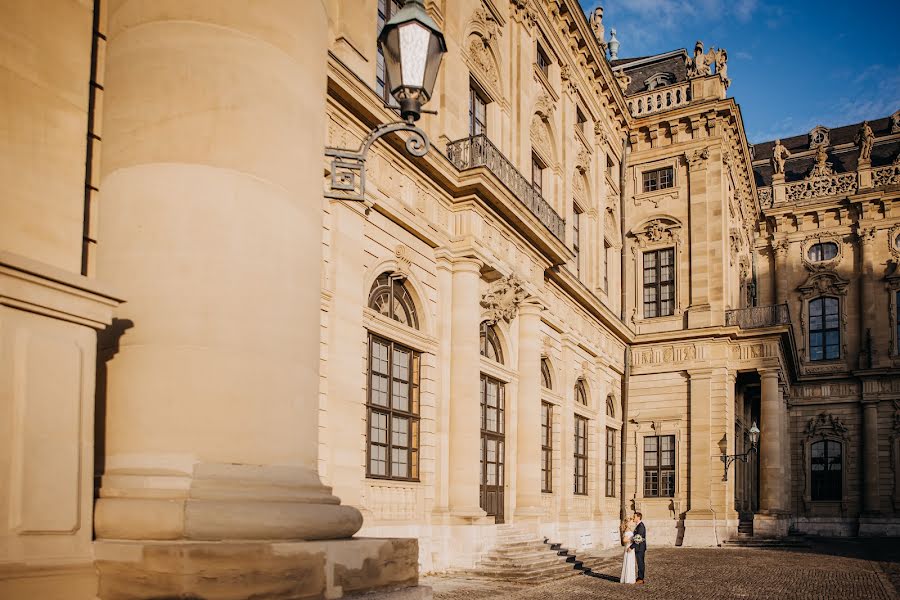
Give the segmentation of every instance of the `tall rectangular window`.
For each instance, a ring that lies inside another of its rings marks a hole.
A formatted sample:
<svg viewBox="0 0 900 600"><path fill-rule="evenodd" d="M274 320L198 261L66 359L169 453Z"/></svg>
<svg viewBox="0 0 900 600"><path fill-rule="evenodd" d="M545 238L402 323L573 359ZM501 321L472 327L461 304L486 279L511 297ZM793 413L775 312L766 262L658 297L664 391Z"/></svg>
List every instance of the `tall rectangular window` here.
<svg viewBox="0 0 900 600"><path fill-rule="evenodd" d="M615 180L615 166L613 160L608 154L606 159L607 173L611 179Z"/></svg>
<svg viewBox="0 0 900 600"><path fill-rule="evenodd" d="M588 495L588 489L588 419L577 415L575 417L575 438L574 457L575 461L574 484L574 493L577 495Z"/></svg>
<svg viewBox="0 0 900 600"><path fill-rule="evenodd" d="M580 234L581 230L581 215L583 211L580 208L576 203L573 203L573 251L575 255L575 265L576 273L580 275L580 260L581 238Z"/></svg>
<svg viewBox="0 0 900 600"><path fill-rule="evenodd" d="M418 481L420 354L384 338L369 334L369 341L367 419L368 423L367 448L367 477Z"/></svg>
<svg viewBox="0 0 900 600"><path fill-rule="evenodd" d="M673 187L674 183L674 171L672 167L666 167L664 168L643 172L642 176L643 182L643 192L649 192Z"/></svg>
<svg viewBox="0 0 900 600"><path fill-rule="evenodd" d="M839 359L840 355L839 299L832 297L822 297L810 300L809 304L810 360L814 361Z"/></svg>
<svg viewBox="0 0 900 600"><path fill-rule="evenodd" d="M537 48L536 62L537 66L543 72L545 76L549 77L549 70L550 60L548 56L541 46L539 44Z"/></svg>
<svg viewBox="0 0 900 600"><path fill-rule="evenodd" d="M483 93L478 90L474 83L470 83L469 96L469 134L471 138L477 135L487 134L487 101Z"/></svg>
<svg viewBox="0 0 900 600"><path fill-rule="evenodd" d="M843 448L840 442L829 440L822 440L811 444L810 448L811 452L811 496L813 501L840 501L843 495L842 482L842 454Z"/></svg>
<svg viewBox="0 0 900 600"><path fill-rule="evenodd" d="M376 60L376 91L384 100L394 104L393 98L390 96L389 83L388 85L383 52L378 45ZM396 0L378 0L377 19L377 27L376 36L380 35L381 31L386 23L395 13L399 11L399 2Z"/></svg>
<svg viewBox="0 0 900 600"><path fill-rule="evenodd" d="M603 285L603 289L609 291L609 280L610 262L612 258L610 250L611 250L611 244L606 240L604 240L604 264Z"/></svg>
<svg viewBox="0 0 900 600"><path fill-rule="evenodd" d="M643 461L644 465L644 497L674 497L675 489L675 435L661 436L644 437Z"/></svg>
<svg viewBox="0 0 900 600"><path fill-rule="evenodd" d="M647 318L670 315L674 314L675 273L674 258L674 249L668 248L643 253L643 316Z"/></svg>
<svg viewBox="0 0 900 600"><path fill-rule="evenodd" d="M542 454L541 469L542 492L548 493L552 493L552 419L553 409L551 404L542 401L541 410L541 450Z"/></svg>
<svg viewBox="0 0 900 600"><path fill-rule="evenodd" d="M605 479L606 487L606 497L615 497L615 462L617 433L615 429L611 428L606 428L606 475Z"/></svg>
<svg viewBox="0 0 900 600"><path fill-rule="evenodd" d="M532 186L539 195L543 196L543 171L545 167L539 157L533 152L532 155Z"/></svg>

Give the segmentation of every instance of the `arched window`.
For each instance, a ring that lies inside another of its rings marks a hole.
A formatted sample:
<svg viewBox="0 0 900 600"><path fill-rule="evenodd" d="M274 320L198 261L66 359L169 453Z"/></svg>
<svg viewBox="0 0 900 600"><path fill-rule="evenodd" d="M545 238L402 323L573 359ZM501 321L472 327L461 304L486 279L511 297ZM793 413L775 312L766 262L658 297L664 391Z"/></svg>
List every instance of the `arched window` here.
<svg viewBox="0 0 900 600"><path fill-rule="evenodd" d="M812 262L819 262L829 260L835 258L838 252L838 247L836 243L832 242L821 242L811 246L808 251L808 259Z"/></svg>
<svg viewBox="0 0 900 600"><path fill-rule="evenodd" d="M414 303L403 282L403 278L390 273L384 272L376 279L370 291L368 306L377 312L410 327L418 329L418 320Z"/></svg>
<svg viewBox="0 0 900 600"><path fill-rule="evenodd" d="M615 417L615 397L611 394L607 396L606 405L606 412L607 416L611 417Z"/></svg>
<svg viewBox="0 0 900 600"><path fill-rule="evenodd" d="M548 359L542 357L541 362L541 379L542 387L546 389L552 390L552 380L550 364Z"/></svg>
<svg viewBox="0 0 900 600"><path fill-rule="evenodd" d="M576 402L582 405L587 406L588 404L587 395L583 379L578 379L575 385L575 398Z"/></svg>
<svg viewBox="0 0 900 600"><path fill-rule="evenodd" d="M811 444L811 497L813 501L840 501L842 497L842 443L831 440L822 440Z"/></svg>
<svg viewBox="0 0 900 600"><path fill-rule="evenodd" d="M809 344L810 360L814 361L839 359L840 355L840 332L839 299L832 297L813 298L809 303Z"/></svg>
<svg viewBox="0 0 900 600"><path fill-rule="evenodd" d="M480 355L499 363L503 365L503 356L499 338L496 332L495 326L486 321L481 323L480 340Z"/></svg>

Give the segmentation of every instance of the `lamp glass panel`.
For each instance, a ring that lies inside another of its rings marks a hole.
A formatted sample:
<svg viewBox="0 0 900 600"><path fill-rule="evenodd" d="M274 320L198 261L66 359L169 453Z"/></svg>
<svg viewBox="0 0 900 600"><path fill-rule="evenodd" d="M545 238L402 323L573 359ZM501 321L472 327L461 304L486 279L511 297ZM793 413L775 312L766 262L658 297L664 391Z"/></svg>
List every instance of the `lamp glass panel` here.
<svg viewBox="0 0 900 600"><path fill-rule="evenodd" d="M430 30L415 22L409 22L398 26L401 62L402 86L424 88L427 59L429 54L429 43L432 37Z"/></svg>

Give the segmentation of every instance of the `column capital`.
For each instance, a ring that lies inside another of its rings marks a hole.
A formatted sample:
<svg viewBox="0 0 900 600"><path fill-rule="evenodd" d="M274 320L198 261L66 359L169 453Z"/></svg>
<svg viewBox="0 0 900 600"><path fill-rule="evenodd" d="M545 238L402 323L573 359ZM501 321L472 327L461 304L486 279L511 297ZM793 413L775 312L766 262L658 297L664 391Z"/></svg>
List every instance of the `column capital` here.
<svg viewBox="0 0 900 600"><path fill-rule="evenodd" d="M780 368L768 367L770 368L758 368L757 371L761 378L771 378L773 377L778 378L780 375Z"/></svg>
<svg viewBox="0 0 900 600"><path fill-rule="evenodd" d="M545 306L540 301L533 297L530 296L518 305L518 311L520 315L540 315L545 308Z"/></svg>
<svg viewBox="0 0 900 600"><path fill-rule="evenodd" d="M479 259L472 257L454 257L450 259L454 272L478 272L479 274L484 263Z"/></svg>

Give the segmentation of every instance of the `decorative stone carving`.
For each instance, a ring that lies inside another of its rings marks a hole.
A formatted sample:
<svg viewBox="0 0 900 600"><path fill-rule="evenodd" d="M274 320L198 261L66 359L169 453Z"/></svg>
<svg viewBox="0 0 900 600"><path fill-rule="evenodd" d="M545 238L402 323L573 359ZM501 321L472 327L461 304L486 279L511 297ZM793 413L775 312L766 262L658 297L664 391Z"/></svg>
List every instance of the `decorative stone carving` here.
<svg viewBox="0 0 900 600"><path fill-rule="evenodd" d="M533 147L545 158L549 160L553 155L551 138L547 123L541 119L540 115L535 114L532 119L530 133Z"/></svg>
<svg viewBox="0 0 900 600"><path fill-rule="evenodd" d="M868 121L864 121L858 132L855 142L859 145L860 150L859 161L862 162L867 162L871 161L871 155L874 143L874 133L869 125Z"/></svg>
<svg viewBox="0 0 900 600"><path fill-rule="evenodd" d="M536 26L537 16L532 0L511 0L512 15L514 19L521 23L530 30Z"/></svg>
<svg viewBox="0 0 900 600"><path fill-rule="evenodd" d="M603 50L606 51L605 32L605 28L602 21L603 17L603 9L601 6L597 6L591 13L589 19L589 24L593 32L595 37Z"/></svg>
<svg viewBox="0 0 900 600"><path fill-rule="evenodd" d="M624 72L624 68L619 70L615 71L616 80L620 87L623 93L625 92L631 82L631 77Z"/></svg>
<svg viewBox="0 0 900 600"><path fill-rule="evenodd" d="M819 125L809 132L809 149L813 149L819 147L827 146L830 144L829 137L829 131L826 127Z"/></svg>
<svg viewBox="0 0 900 600"><path fill-rule="evenodd" d="M634 237L636 238L640 247L644 248L652 244L657 244L674 243L678 241L680 225L677 223L668 219L655 219L650 221L640 230L633 232Z"/></svg>
<svg viewBox="0 0 900 600"><path fill-rule="evenodd" d="M859 240L862 244L869 244L874 243L877 231L877 228L873 226L871 227L863 227L859 226L857 232Z"/></svg>
<svg viewBox="0 0 900 600"><path fill-rule="evenodd" d="M546 94L541 94L536 101L534 109L534 113L540 117L544 121L548 121L552 116L554 105L550 97Z"/></svg>
<svg viewBox="0 0 900 600"><path fill-rule="evenodd" d="M900 110L899 110L891 115L891 133L900 133Z"/></svg>
<svg viewBox="0 0 900 600"><path fill-rule="evenodd" d="M777 240L772 240L771 243L773 254L778 258L782 258L786 257L790 247L790 242L785 238Z"/></svg>
<svg viewBox="0 0 900 600"><path fill-rule="evenodd" d="M508 322L515 317L518 307L529 295L524 288L523 283L516 275L512 274L494 282L483 296L481 300L481 306L485 309L486 319L491 323L495 323L502 319Z"/></svg>
<svg viewBox="0 0 900 600"><path fill-rule="evenodd" d="M491 12L483 5L480 5L474 12L470 22L470 31L476 32L484 38L486 43L490 43L502 33L499 24Z"/></svg>
<svg viewBox="0 0 900 600"><path fill-rule="evenodd" d="M600 121L596 121L594 125L595 140L597 144L602 145L606 143L610 139L606 131L602 125Z"/></svg>
<svg viewBox="0 0 900 600"><path fill-rule="evenodd" d="M818 415L809 419L805 431L805 435L807 439L830 436L849 441L850 437L848 428L843 424L839 418L829 413L823 412Z"/></svg>
<svg viewBox="0 0 900 600"><path fill-rule="evenodd" d="M785 160L791 156L791 154L781 143L780 139L777 139L773 151L773 157L772 157L774 172L775 174L784 175L784 168Z"/></svg>
<svg viewBox="0 0 900 600"><path fill-rule="evenodd" d="M896 400L891 400L894 408L892 433L890 439L890 466L894 475L893 504L895 511L900 510L900 401Z"/></svg>
<svg viewBox="0 0 900 600"><path fill-rule="evenodd" d="M771 207L774 201L772 193L772 189L769 187L757 188L759 202L762 207Z"/></svg>
<svg viewBox="0 0 900 600"><path fill-rule="evenodd" d="M887 240L889 253L896 261L900 261L900 223L890 228L888 232Z"/></svg>
<svg viewBox="0 0 900 600"><path fill-rule="evenodd" d="M705 148L684 153L685 159L692 169L704 167L706 161L709 157L709 150L707 146Z"/></svg>
<svg viewBox="0 0 900 600"><path fill-rule="evenodd" d="M720 75L722 79L726 89L729 87L731 82L727 75L727 52L724 48L720 48L715 54L716 73Z"/></svg>
<svg viewBox="0 0 900 600"><path fill-rule="evenodd" d="M810 172L804 181L790 184L786 187L785 196L788 201L798 201L807 199L850 194L855 193L858 185L856 174L852 173L835 174L831 163L827 161L827 154L824 145L816 147L815 163Z"/></svg>
<svg viewBox="0 0 900 600"><path fill-rule="evenodd" d="M686 58L686 64L688 76L692 78L697 77L710 75L711 72L710 65L715 62L715 54L712 49L708 54L704 54L704 46L702 42L698 40L695 45L694 54L694 58Z"/></svg>
<svg viewBox="0 0 900 600"><path fill-rule="evenodd" d="M499 71L495 60L491 52L489 40L476 34L471 34L469 40L468 55L473 65L483 76L486 83L495 85L499 80Z"/></svg>
<svg viewBox="0 0 900 600"><path fill-rule="evenodd" d="M873 170L873 187L881 187L900 184L900 154L897 155L892 164L877 168Z"/></svg>
<svg viewBox="0 0 900 600"><path fill-rule="evenodd" d="M395 274L407 278L411 275L411 271L412 253L410 249L403 244L398 244L395 249L395 255L397 266Z"/></svg>
<svg viewBox="0 0 900 600"><path fill-rule="evenodd" d="M806 300L825 295L845 296L849 282L836 273L827 271L821 271L811 274L807 280L797 288L802 298Z"/></svg>

